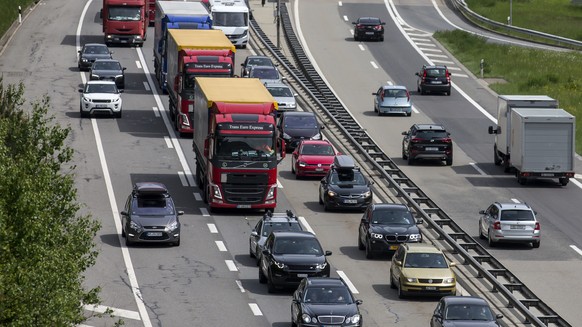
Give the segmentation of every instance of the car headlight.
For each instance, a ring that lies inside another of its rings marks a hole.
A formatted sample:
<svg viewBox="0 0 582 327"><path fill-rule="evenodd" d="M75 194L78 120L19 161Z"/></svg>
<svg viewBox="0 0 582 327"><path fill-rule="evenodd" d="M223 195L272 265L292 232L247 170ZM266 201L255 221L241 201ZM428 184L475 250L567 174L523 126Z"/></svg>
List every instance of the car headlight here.
<svg viewBox="0 0 582 327"><path fill-rule="evenodd" d="M444 280L443 278L443 283L452 283L456 280L453 278L445 278Z"/></svg>
<svg viewBox="0 0 582 327"><path fill-rule="evenodd" d="M317 318L315 317L311 317L311 316L307 314L303 314L302 317L303 322L306 323L317 323Z"/></svg>
<svg viewBox="0 0 582 327"><path fill-rule="evenodd" d="M409 236L409 240L412 241L421 241L422 239L422 238L421 234L410 234Z"/></svg>
<svg viewBox="0 0 582 327"><path fill-rule="evenodd" d="M100 76L95 74L91 74L91 77L89 78L94 79L99 79L100 77Z"/></svg>
<svg viewBox="0 0 582 327"><path fill-rule="evenodd" d="M280 269L284 269L286 266L286 264L279 262L275 260L273 260L273 264L278 268Z"/></svg>
<svg viewBox="0 0 582 327"><path fill-rule="evenodd" d="M322 134L321 133L317 133L317 134L311 137L310 139L313 140L321 140L322 136Z"/></svg>
<svg viewBox="0 0 582 327"><path fill-rule="evenodd" d="M329 190L328 189L327 194L329 197L335 197L337 195L336 192Z"/></svg>
<svg viewBox="0 0 582 327"><path fill-rule="evenodd" d="M121 78L124 76L122 75L116 75L115 77L116 79Z"/></svg>
<svg viewBox="0 0 582 327"><path fill-rule="evenodd" d="M177 229L178 227L178 222L176 221L171 222L166 228L165 228L167 232L171 232Z"/></svg>
<svg viewBox="0 0 582 327"><path fill-rule="evenodd" d="M355 315L346 318L345 322L348 324L350 323L355 324L359 323L361 319L361 316L359 314L355 314Z"/></svg>
<svg viewBox="0 0 582 327"><path fill-rule="evenodd" d="M362 194L362 196L366 198L370 196L371 196L371 191L368 191Z"/></svg>
<svg viewBox="0 0 582 327"><path fill-rule="evenodd" d="M114 103L120 102L121 99L120 98L116 98L114 99L113 100Z"/></svg>
<svg viewBox="0 0 582 327"><path fill-rule="evenodd" d="M299 163L298 161L298 165L301 167L305 167L308 165L304 162L300 161Z"/></svg>
<svg viewBox="0 0 582 327"><path fill-rule="evenodd" d="M137 223L133 221L131 221L130 224L130 228L139 233L141 233L143 229L142 226Z"/></svg>
<svg viewBox="0 0 582 327"><path fill-rule="evenodd" d="M90 98L83 96L83 101L86 102L92 102Z"/></svg>
<svg viewBox="0 0 582 327"><path fill-rule="evenodd" d="M416 283L418 282L417 278L405 278L408 283Z"/></svg>
<svg viewBox="0 0 582 327"><path fill-rule="evenodd" d="M371 233L371 236L372 238L381 239L383 238L383 235L381 234L375 233Z"/></svg>
<svg viewBox="0 0 582 327"><path fill-rule="evenodd" d="M316 265L316 269L318 269L322 270L326 268L327 264L327 262L324 262Z"/></svg>
<svg viewBox="0 0 582 327"><path fill-rule="evenodd" d="M84 62L88 62L88 59L84 58L81 58L81 61Z"/></svg>
<svg viewBox="0 0 582 327"><path fill-rule="evenodd" d="M283 133L283 139L288 140L290 140L292 137L286 133Z"/></svg>

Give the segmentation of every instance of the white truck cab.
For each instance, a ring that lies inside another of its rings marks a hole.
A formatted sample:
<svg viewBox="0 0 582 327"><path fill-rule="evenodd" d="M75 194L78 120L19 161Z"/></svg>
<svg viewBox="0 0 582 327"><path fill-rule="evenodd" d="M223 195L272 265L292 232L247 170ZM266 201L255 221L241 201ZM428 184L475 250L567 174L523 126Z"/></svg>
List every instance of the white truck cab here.
<svg viewBox="0 0 582 327"><path fill-rule="evenodd" d="M225 34L237 48L246 48L249 38L249 18L250 12L247 3L243 0L209 0L208 4L213 20L213 28L222 30Z"/></svg>

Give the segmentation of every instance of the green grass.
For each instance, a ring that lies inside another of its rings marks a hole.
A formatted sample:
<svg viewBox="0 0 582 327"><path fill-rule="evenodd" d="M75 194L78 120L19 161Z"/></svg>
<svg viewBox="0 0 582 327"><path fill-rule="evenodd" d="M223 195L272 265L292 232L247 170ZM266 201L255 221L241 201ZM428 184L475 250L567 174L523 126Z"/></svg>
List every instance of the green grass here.
<svg viewBox="0 0 582 327"><path fill-rule="evenodd" d="M8 29L18 18L18 6L21 6L22 10L24 16L25 9L35 2L35 0L0 0L0 35L4 35Z"/></svg>
<svg viewBox="0 0 582 327"><path fill-rule="evenodd" d="M492 84L489 87L499 94L534 94L547 95L558 100L561 107L576 117L577 130L576 135L576 153L582 153L582 85L582 54L577 52L556 52L489 43L483 38L458 30L453 31L437 32L433 36L444 46L476 76L480 76L480 60L484 58L484 78L501 78L508 82Z"/></svg>

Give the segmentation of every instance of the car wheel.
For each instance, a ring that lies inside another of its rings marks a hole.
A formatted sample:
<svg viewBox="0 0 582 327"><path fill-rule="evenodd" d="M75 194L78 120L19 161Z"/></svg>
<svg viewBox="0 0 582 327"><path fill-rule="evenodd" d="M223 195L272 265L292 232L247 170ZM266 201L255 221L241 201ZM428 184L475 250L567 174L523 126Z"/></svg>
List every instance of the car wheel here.
<svg viewBox="0 0 582 327"><path fill-rule="evenodd" d="M379 41L382 42L384 41L384 37L383 36L379 38Z"/></svg>
<svg viewBox="0 0 582 327"><path fill-rule="evenodd" d="M115 112L114 115L114 117L120 119L118 118L122 118L122 111L120 110L119 112Z"/></svg>
<svg viewBox="0 0 582 327"><path fill-rule="evenodd" d="M268 293L274 293L276 292L276 288L274 284L270 274L269 275L267 279L267 285Z"/></svg>
<svg viewBox="0 0 582 327"><path fill-rule="evenodd" d="M367 242L365 248L366 259L373 259L374 255L374 253L372 251L370 242Z"/></svg>
<svg viewBox="0 0 582 327"><path fill-rule="evenodd" d="M392 289L396 289L397 288L395 283L394 282L392 272L390 269L390 276L389 274L390 282L390 286Z"/></svg>
<svg viewBox="0 0 582 327"><path fill-rule="evenodd" d="M356 35L358 34L354 34L354 40L356 41L360 41L360 38Z"/></svg>
<svg viewBox="0 0 582 327"><path fill-rule="evenodd" d="M326 200L323 205L324 205L324 211L328 212L329 210L330 212L330 207L328 205Z"/></svg>
<svg viewBox="0 0 582 327"><path fill-rule="evenodd" d="M567 177L563 177L565 178L559 178L559 182L562 186L566 186L569 182L569 178Z"/></svg>
<svg viewBox="0 0 582 327"><path fill-rule="evenodd" d="M358 243L358 249L360 250L364 250L365 248L365 247L362 241L361 240L360 234L358 234L358 240L357 245Z"/></svg>
<svg viewBox="0 0 582 327"><path fill-rule="evenodd" d="M541 241L539 240L537 241L532 242L532 247L535 248L539 248L541 243Z"/></svg>
<svg viewBox="0 0 582 327"><path fill-rule="evenodd" d="M292 174L296 174L295 165L292 160L291 166L291 170Z"/></svg>
<svg viewBox="0 0 582 327"><path fill-rule="evenodd" d="M447 166L451 166L453 162L453 157L452 155L446 158L446 164Z"/></svg>
<svg viewBox="0 0 582 327"><path fill-rule="evenodd" d="M250 243L249 246L249 256L252 258L256 258L256 256L253 252Z"/></svg>
<svg viewBox="0 0 582 327"><path fill-rule="evenodd" d="M407 117L410 117L412 113L412 111L408 112L406 114Z"/></svg>
<svg viewBox="0 0 582 327"><path fill-rule="evenodd" d="M414 165L414 158L412 156L408 156L408 165L410 165L410 166Z"/></svg>
<svg viewBox="0 0 582 327"><path fill-rule="evenodd" d="M420 89L420 93L421 95L425 95L426 93L426 92L421 86Z"/></svg>
<svg viewBox="0 0 582 327"><path fill-rule="evenodd" d="M483 234L481 229L481 225L479 221L478 228L479 238L482 239L486 239L486 238Z"/></svg>
<svg viewBox="0 0 582 327"><path fill-rule="evenodd" d="M398 298L400 299L404 299L405 297L405 295L403 291L402 290L402 286L400 282L398 285Z"/></svg>
<svg viewBox="0 0 582 327"><path fill-rule="evenodd" d="M267 282L267 278L264 274L262 270L262 268L259 268L258 276L259 278L259 283L264 284Z"/></svg>
<svg viewBox="0 0 582 327"><path fill-rule="evenodd" d="M324 203L322 199L321 192L320 190L319 199L319 203L320 205Z"/></svg>
<svg viewBox="0 0 582 327"><path fill-rule="evenodd" d="M406 154L404 146L402 148L402 157L405 161L406 159L407 161L408 157Z"/></svg>
<svg viewBox="0 0 582 327"><path fill-rule="evenodd" d="M447 96L450 96L451 94L451 90L449 89L446 93Z"/></svg>
<svg viewBox="0 0 582 327"><path fill-rule="evenodd" d="M179 247L180 245L180 239L177 239L179 240L173 243L173 244L175 247Z"/></svg>
<svg viewBox="0 0 582 327"><path fill-rule="evenodd" d="M487 236L488 242L488 246L492 248L496 246L496 242L492 240L490 229L488 232L488 238Z"/></svg>
<svg viewBox="0 0 582 327"><path fill-rule="evenodd" d="M121 233L122 237L126 237L126 234L124 229L122 226L122 235Z"/></svg>
<svg viewBox="0 0 582 327"><path fill-rule="evenodd" d="M195 170L196 178L196 183L199 189L203 189L202 180L201 175L200 177L201 171L201 169L197 161Z"/></svg>
<svg viewBox="0 0 582 327"><path fill-rule="evenodd" d="M126 247L130 247L132 244L133 246L133 242L129 239L130 238L126 236L125 241Z"/></svg>
<svg viewBox="0 0 582 327"><path fill-rule="evenodd" d="M527 183L527 177L524 177L519 174L519 172L516 172L517 178L518 183L521 185L526 185Z"/></svg>

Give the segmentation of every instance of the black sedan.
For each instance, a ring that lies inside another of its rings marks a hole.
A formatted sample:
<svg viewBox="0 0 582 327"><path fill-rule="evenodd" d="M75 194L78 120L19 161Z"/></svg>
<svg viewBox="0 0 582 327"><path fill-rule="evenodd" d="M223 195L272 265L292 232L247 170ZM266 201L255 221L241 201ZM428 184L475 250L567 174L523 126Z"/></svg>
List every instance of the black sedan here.
<svg viewBox="0 0 582 327"><path fill-rule="evenodd" d="M110 59L98 59L92 64L90 71L90 80L107 80L114 81L119 89L125 89L125 76L124 72L126 68L122 66L118 60Z"/></svg>
<svg viewBox="0 0 582 327"><path fill-rule="evenodd" d="M176 246L180 245L180 225L179 216L185 212L176 210L173 200L164 184L155 182L143 182L135 184L132 192L128 197L124 209L121 213L122 223L122 237L125 237L127 246L140 242L167 243L172 244Z"/></svg>
<svg viewBox="0 0 582 327"><path fill-rule="evenodd" d="M379 18L373 17L361 17L356 21L351 23L355 25L354 32L354 41L360 41L366 39L372 39L380 41L384 41L384 28L385 22L382 22Z"/></svg>
<svg viewBox="0 0 582 327"><path fill-rule="evenodd" d="M408 206L403 204L385 203L380 204L373 204L368 207L361 220L359 228L358 243L359 250L366 250L366 258L370 259L377 254L393 254L402 243L422 242L422 235L417 225L424 222L420 219L416 220Z"/></svg>
<svg viewBox="0 0 582 327"><path fill-rule="evenodd" d="M362 326L362 317L359 311L359 306L363 302L360 300L356 300L349 288L343 280L339 278L304 278L293 295L291 308L292 326L310 327L329 326L344 326L357 327Z"/></svg>
<svg viewBox="0 0 582 327"><path fill-rule="evenodd" d="M479 297L465 296L446 296L441 298L433 314L430 324L431 327L451 327L460 326L483 327L496 327L500 326L497 320L504 317L500 314L494 315L488 303L483 299Z"/></svg>
<svg viewBox="0 0 582 327"><path fill-rule="evenodd" d="M100 59L112 59L112 53L106 45L97 43L87 43L78 51L79 55L78 60L78 66L79 70L89 70L95 60Z"/></svg>

